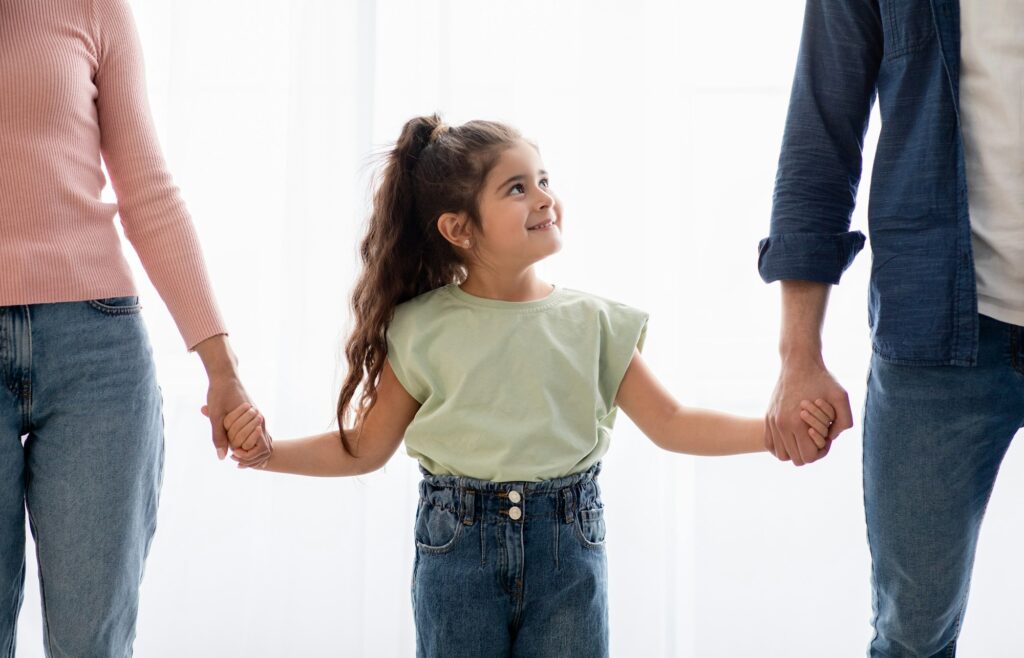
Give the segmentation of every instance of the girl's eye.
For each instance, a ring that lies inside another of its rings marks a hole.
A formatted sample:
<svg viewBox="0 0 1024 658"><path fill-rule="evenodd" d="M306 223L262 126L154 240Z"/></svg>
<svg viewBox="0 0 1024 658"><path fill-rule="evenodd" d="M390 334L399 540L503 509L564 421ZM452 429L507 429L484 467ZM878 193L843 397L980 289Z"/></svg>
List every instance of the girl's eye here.
<svg viewBox="0 0 1024 658"><path fill-rule="evenodd" d="M510 193L525 193L525 187L522 183L518 183L510 188Z"/></svg>
<svg viewBox="0 0 1024 658"><path fill-rule="evenodd" d="M540 180L540 186L544 188L548 188L550 185L549 178L545 178Z"/></svg>

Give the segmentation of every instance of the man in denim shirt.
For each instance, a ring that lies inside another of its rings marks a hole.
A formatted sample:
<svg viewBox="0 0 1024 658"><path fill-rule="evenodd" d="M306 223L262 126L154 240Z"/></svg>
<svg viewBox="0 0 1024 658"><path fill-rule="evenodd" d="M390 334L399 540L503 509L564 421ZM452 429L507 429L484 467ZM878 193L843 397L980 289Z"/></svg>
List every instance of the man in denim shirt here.
<svg viewBox="0 0 1024 658"><path fill-rule="evenodd" d="M760 243L759 270L765 281L783 280L782 369L769 413L768 448L799 466L825 456L831 441L819 450L799 417L800 399L828 398L838 410L829 441L853 424L848 399L822 362L820 333L829 291L863 246L864 235L848 230L861 172L863 141L876 92L883 124L875 157L868 215L873 256L868 310L873 350L864 411L864 475L866 518L871 551L875 634L868 649L871 656L954 656L982 517L1004 452L1024 420L1024 95L1024 0L808 0L803 34L779 164L769 237Z"/></svg>

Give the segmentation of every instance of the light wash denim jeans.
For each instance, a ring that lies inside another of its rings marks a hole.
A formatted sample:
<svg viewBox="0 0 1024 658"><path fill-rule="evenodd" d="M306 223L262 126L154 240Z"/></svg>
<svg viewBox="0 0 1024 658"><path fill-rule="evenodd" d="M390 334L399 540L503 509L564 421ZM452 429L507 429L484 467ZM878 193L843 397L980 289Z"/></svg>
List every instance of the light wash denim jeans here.
<svg viewBox="0 0 1024 658"><path fill-rule="evenodd" d="M602 658L608 656L607 574L603 509L596 477L601 467L597 463L587 471L562 478L538 482L492 482L452 476L434 476L424 471L415 526L416 550L412 590L418 658Z"/></svg>
<svg viewBox="0 0 1024 658"><path fill-rule="evenodd" d="M145 559L154 531L163 464L163 421L151 350L135 296L106 300L0 307L0 657L14 657L16 625L25 579L25 519L27 510L38 558L46 655L55 658L123 658L132 654L139 589Z"/></svg>
<svg viewBox="0 0 1024 658"><path fill-rule="evenodd" d="M953 656L967 600L973 559L983 516L1001 462L1013 436L1024 423L1024 328L981 316L977 367L895 365L873 356L868 380L864 424L864 482L866 519L871 552L875 635L870 644L869 656L892 658Z"/></svg>

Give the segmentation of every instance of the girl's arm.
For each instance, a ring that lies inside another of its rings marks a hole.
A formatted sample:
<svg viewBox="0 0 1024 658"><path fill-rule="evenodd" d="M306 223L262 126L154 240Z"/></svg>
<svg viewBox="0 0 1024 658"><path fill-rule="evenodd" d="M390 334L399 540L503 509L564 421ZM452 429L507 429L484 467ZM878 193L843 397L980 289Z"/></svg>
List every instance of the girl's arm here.
<svg viewBox="0 0 1024 658"><path fill-rule="evenodd" d="M765 450L765 422L763 418L738 417L714 411L683 407L662 385L647 366L638 351L634 350L633 356L621 383L615 402L658 447L669 451L708 456L760 452Z"/></svg>
<svg viewBox="0 0 1024 658"><path fill-rule="evenodd" d="M351 476L369 473L382 467L395 452L402 440L406 429L421 405L406 392L395 376L389 363L385 361L377 391L377 400L359 427L347 431L356 447L356 455L350 455L344 448L338 431L291 440L274 441L272 454L261 470L312 476ZM226 420L229 434L239 433L244 437L250 427L258 427L262 421L257 412L241 407Z"/></svg>

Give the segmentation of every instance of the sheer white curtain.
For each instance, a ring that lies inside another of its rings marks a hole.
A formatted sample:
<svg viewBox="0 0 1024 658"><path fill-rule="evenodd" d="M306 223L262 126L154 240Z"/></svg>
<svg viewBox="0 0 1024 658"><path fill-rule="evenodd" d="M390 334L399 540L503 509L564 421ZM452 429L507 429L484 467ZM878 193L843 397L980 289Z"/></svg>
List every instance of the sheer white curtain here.
<svg viewBox="0 0 1024 658"><path fill-rule="evenodd" d="M756 242L767 233L773 179L802 17L803 2L549 1L395 0L150 0L132 2L146 52L151 102L167 157L195 219L247 385L279 439L323 431L330 426L342 367L339 360L373 153L394 139L406 118L438 110L453 124L477 117L510 121L538 143L566 208L566 249L540 266L550 280L643 307L652 314L646 358L683 403L762 415L777 372L778 289L764 286L756 274ZM159 527L147 568L135 652L139 657L411 656L415 648L409 597L417 468L401 450L384 471L359 479L316 480L235 470L215 460L205 419L198 414L206 386L198 359L185 353L169 316L137 266L164 394L167 458ZM613 657L861 656L870 633L869 561L862 515L859 426L845 435L825 461L799 471L764 455L701 460L660 452L622 415L602 477L607 507ZM1023 638L1008 598L1024 584L1014 554L1024 530L1014 508L1024 480L1012 450L987 520L963 644L965 655L1011 655ZM826 361L848 390L859 422L869 350L864 303L870 255L864 253L833 292L825 337ZM41 656L38 596L31 562L18 657ZM854 223L866 231L863 208Z"/></svg>

